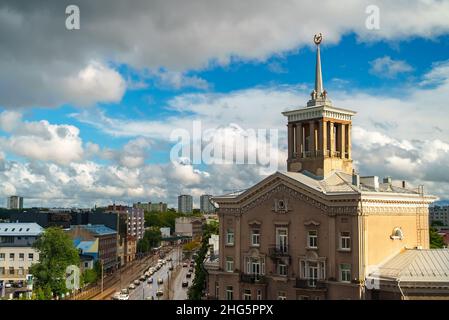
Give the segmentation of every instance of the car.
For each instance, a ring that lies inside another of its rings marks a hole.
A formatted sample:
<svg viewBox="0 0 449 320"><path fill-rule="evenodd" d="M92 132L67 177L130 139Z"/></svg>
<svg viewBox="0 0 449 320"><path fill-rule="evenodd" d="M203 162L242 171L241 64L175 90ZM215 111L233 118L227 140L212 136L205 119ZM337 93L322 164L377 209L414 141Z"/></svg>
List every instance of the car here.
<svg viewBox="0 0 449 320"><path fill-rule="evenodd" d="M145 297L145 300L154 300L154 297L152 296L149 296Z"/></svg>
<svg viewBox="0 0 449 320"><path fill-rule="evenodd" d="M145 275L143 275L138 279L142 282L144 282L146 279Z"/></svg>
<svg viewBox="0 0 449 320"><path fill-rule="evenodd" d="M119 300L119 298L121 294L121 292L115 292L111 298L113 300Z"/></svg>
<svg viewBox="0 0 449 320"><path fill-rule="evenodd" d="M129 290L126 288L122 289L121 288L120 294L129 294Z"/></svg>
<svg viewBox="0 0 449 320"><path fill-rule="evenodd" d="M163 296L163 291L162 290L158 290L156 293L156 296L161 297L159 296Z"/></svg>
<svg viewBox="0 0 449 320"><path fill-rule="evenodd" d="M182 267L183 266L184 267L188 267L188 264L187 263L183 263Z"/></svg>
<svg viewBox="0 0 449 320"><path fill-rule="evenodd" d="M188 287L189 283L187 280L183 280L185 281L182 281L182 287Z"/></svg>
<svg viewBox="0 0 449 320"><path fill-rule="evenodd" d="M151 274L152 274L156 271L154 267L149 268L149 271L147 271Z"/></svg>
<svg viewBox="0 0 449 320"><path fill-rule="evenodd" d="M140 286L140 281L138 280L134 280L134 285L138 286L139 284Z"/></svg>
<svg viewBox="0 0 449 320"><path fill-rule="evenodd" d="M170 265L168 269L171 271L174 269L173 265Z"/></svg>
<svg viewBox="0 0 449 320"><path fill-rule="evenodd" d="M173 261L172 260L172 257L168 257L167 260L169 262Z"/></svg>
<svg viewBox="0 0 449 320"><path fill-rule="evenodd" d="M129 290L134 290L136 287L132 282L128 287Z"/></svg>
<svg viewBox="0 0 449 320"><path fill-rule="evenodd" d="M148 278L147 282L148 284L152 284L153 282L153 278L151 277L149 278Z"/></svg>
<svg viewBox="0 0 449 320"><path fill-rule="evenodd" d="M157 283L159 284L163 284L163 279L162 278L158 278Z"/></svg>
<svg viewBox="0 0 449 320"><path fill-rule="evenodd" d="M8 283L5 284L5 288L11 288L12 286L12 284L8 282Z"/></svg>
<svg viewBox="0 0 449 320"><path fill-rule="evenodd" d="M120 300L129 300L129 295L127 294L120 294L119 298L117 299Z"/></svg>
<svg viewBox="0 0 449 320"><path fill-rule="evenodd" d="M188 271L189 273L193 273L193 269L191 266Z"/></svg>
<svg viewBox="0 0 449 320"><path fill-rule="evenodd" d="M147 272L149 271L145 272L144 276L146 277L144 278L147 278L151 276L149 272Z"/></svg>
<svg viewBox="0 0 449 320"><path fill-rule="evenodd" d="M191 278L192 274L192 272L191 274L190 272L186 274L186 278Z"/></svg>

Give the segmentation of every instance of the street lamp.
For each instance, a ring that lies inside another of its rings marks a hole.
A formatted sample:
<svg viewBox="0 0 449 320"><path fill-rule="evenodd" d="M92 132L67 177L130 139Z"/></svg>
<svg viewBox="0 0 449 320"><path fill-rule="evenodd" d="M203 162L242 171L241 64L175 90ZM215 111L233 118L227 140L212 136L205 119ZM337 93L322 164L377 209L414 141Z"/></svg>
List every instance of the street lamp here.
<svg viewBox="0 0 449 320"><path fill-rule="evenodd" d="M103 276L104 270L104 266L103 259L100 259L101 269L101 293L103 293L104 285L104 274Z"/></svg>

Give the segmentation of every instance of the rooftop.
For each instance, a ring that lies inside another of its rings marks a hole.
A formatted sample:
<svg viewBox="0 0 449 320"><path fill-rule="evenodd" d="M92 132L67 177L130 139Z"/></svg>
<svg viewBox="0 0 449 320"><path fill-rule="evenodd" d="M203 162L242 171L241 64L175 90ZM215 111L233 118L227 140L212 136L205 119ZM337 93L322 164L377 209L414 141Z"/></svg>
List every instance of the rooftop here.
<svg viewBox="0 0 449 320"><path fill-rule="evenodd" d="M86 225L72 226L72 228L74 227L78 227L83 228L95 234L100 235L105 235L114 234L118 233L114 230L104 225L96 224L98 225Z"/></svg>
<svg viewBox="0 0 449 320"><path fill-rule="evenodd" d="M429 282L433 281L440 282L449 282L449 249L406 249L379 267L379 269L377 273L379 278L388 280L389 279L410 282L424 281Z"/></svg>
<svg viewBox="0 0 449 320"><path fill-rule="evenodd" d="M39 235L43 232L43 228L39 225L36 223L0 223L0 236L35 236Z"/></svg>

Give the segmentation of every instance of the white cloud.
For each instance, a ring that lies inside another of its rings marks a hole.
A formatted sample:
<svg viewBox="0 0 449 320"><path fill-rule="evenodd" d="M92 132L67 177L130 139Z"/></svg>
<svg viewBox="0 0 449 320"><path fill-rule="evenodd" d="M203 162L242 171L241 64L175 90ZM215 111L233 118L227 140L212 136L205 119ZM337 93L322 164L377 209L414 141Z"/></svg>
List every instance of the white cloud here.
<svg viewBox="0 0 449 320"><path fill-rule="evenodd" d="M212 64L226 64L234 58L248 60L264 60L274 55L295 50L299 47L312 45L312 35L319 31L325 35L325 44L335 44L346 34L356 34L360 41L399 41L417 37L432 39L449 32L448 2L433 0L423 1L341 0L337 6L333 0L322 1L317 9L316 1L306 0L273 1L269 0L248 0L243 5L241 0L231 0L224 2L204 0L193 3L181 0L175 1L155 1L137 0L126 6L120 0L97 1L77 0L83 16L80 30L69 33L63 26L61 13L66 7L59 1L47 1L44 5L35 3L24 4L13 0L3 0L0 6L0 37L3 41L0 56L0 105L8 107L45 106L56 106L68 103L87 105L97 102L119 102L124 84L112 68L104 66L108 60L117 65L125 64L139 70L171 70L164 81L176 87L190 86L206 88L206 83L201 79L187 76L185 71L204 68ZM368 5L378 5L380 9L380 30L368 30L365 25L366 15L365 10ZM100 65L93 65L92 60Z"/></svg>
<svg viewBox="0 0 449 320"><path fill-rule="evenodd" d="M384 56L384 57L376 59L370 62L371 67L370 72L375 75L380 77L391 78L395 78L398 74L410 72L414 69L406 62L401 60L394 60L388 56Z"/></svg>

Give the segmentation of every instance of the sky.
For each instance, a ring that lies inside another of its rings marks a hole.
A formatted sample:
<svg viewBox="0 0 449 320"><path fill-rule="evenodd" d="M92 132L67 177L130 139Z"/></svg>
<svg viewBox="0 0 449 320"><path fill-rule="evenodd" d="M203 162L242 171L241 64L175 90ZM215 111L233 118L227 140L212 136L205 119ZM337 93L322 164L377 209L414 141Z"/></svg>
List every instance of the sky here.
<svg viewBox="0 0 449 320"><path fill-rule="evenodd" d="M130 3L118 0L38 1L0 0L0 198L16 194L24 197L25 206L90 207L112 203L155 202L163 201L176 208L178 194L193 194L196 207L201 194L221 194L248 188L276 170L286 170L286 118L280 113L305 106L314 85L315 56L314 33L323 33L321 52L324 86L335 107L357 111L353 121L353 156L355 169L362 175L390 176L395 180L406 180L412 186L424 185L425 191L446 201L449 197L449 2L433 0L366 1L362 0L320 1L278 1L258 0L238 1L184 0L154 1L135 0ZM225 137L224 145L232 145L237 137L252 130L276 130L278 137L247 146L248 155L266 149L277 166L262 171L263 163L248 164L195 162L190 157L173 159L171 152L178 141L172 137L181 129L193 135L194 125L200 122L204 135L209 129ZM76 4L80 13L80 29L66 29L66 6ZM379 8L379 28L367 28L366 21L373 15L368 6Z"/></svg>

